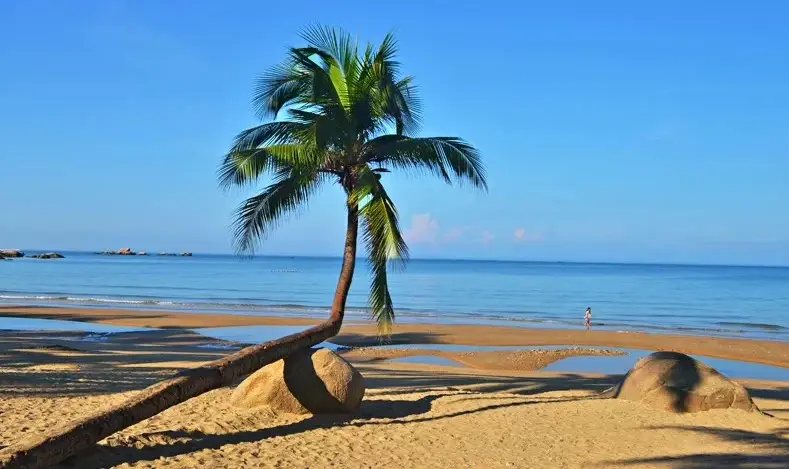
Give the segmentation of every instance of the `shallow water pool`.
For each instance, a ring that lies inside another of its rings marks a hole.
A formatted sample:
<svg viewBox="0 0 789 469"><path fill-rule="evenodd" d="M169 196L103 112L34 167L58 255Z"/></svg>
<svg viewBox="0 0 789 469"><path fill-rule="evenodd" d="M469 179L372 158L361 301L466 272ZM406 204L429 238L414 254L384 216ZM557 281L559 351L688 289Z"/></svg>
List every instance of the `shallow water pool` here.
<svg viewBox="0 0 789 469"><path fill-rule="evenodd" d="M0 317L0 330L33 331L76 331L81 332L104 333L138 332L150 330L146 328L109 325L85 322L58 320L6 317Z"/></svg>
<svg viewBox="0 0 789 469"><path fill-rule="evenodd" d="M413 355L411 356L395 358L386 361L400 363L413 363L434 365L438 365L462 367L465 365L450 359L441 356L425 355Z"/></svg>
<svg viewBox="0 0 789 469"><path fill-rule="evenodd" d="M619 350L627 353L627 355L619 356L579 356L565 358L552 363L545 367L543 371L590 373L623 374L633 367L637 360L646 356L653 352L648 350L617 348L609 348L613 350ZM780 367L762 364L737 361L697 355L690 355L695 359L712 367L728 377L789 381L789 368Z"/></svg>

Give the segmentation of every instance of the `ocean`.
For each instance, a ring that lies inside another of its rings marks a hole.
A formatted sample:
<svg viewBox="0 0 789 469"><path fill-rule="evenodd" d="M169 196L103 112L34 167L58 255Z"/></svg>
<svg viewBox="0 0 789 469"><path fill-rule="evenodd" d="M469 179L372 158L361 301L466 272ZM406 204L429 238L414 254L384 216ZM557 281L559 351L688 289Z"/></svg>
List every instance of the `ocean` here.
<svg viewBox="0 0 789 469"><path fill-rule="evenodd" d="M789 267L756 267L439 260L411 260L405 270L390 273L390 288L394 299L398 321L488 324L533 327L583 328L583 310L590 305L593 313L593 328L613 330L671 332L789 340ZM65 260L18 259L0 262L0 304L128 308L313 317L325 318L333 294L340 265L340 258L288 257L266 257L242 258L230 255L195 255L191 257L100 256L92 253L64 252ZM347 317L352 320L366 320L368 277L365 261L360 259L348 302Z"/></svg>

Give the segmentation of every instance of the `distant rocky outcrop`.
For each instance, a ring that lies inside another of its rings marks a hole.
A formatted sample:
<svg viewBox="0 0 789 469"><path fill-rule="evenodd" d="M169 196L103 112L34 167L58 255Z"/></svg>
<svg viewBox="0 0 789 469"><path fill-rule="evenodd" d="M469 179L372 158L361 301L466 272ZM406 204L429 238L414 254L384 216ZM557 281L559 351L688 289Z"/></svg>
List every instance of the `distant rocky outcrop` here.
<svg viewBox="0 0 789 469"><path fill-rule="evenodd" d="M732 381L714 369L682 353L666 351L653 353L639 360L619 385L605 392L610 397L641 402L653 407L677 413L706 411L712 409L721 409L734 408L749 411L758 411L747 390L740 384Z"/></svg>
<svg viewBox="0 0 789 469"><path fill-rule="evenodd" d="M25 253L17 249L0 249L0 257L7 258L15 258L24 257Z"/></svg>
<svg viewBox="0 0 789 469"><path fill-rule="evenodd" d="M94 253L97 255L107 255L130 256L147 256L150 254L145 251L134 252L131 248L124 247L117 250L107 250ZM179 254L173 253L161 252L156 255L159 256L179 256ZM192 252L182 252L180 256L188 257L192 256Z"/></svg>
<svg viewBox="0 0 789 469"><path fill-rule="evenodd" d="M54 252L50 252L48 253L44 253L32 255L27 256L31 258L42 259L61 259L66 257L62 255L62 254Z"/></svg>
<svg viewBox="0 0 789 469"><path fill-rule="evenodd" d="M132 255L137 255L137 253L133 251L129 248L128 247L124 247L118 250L107 250L100 252L96 252L97 255L123 255L127 256Z"/></svg>

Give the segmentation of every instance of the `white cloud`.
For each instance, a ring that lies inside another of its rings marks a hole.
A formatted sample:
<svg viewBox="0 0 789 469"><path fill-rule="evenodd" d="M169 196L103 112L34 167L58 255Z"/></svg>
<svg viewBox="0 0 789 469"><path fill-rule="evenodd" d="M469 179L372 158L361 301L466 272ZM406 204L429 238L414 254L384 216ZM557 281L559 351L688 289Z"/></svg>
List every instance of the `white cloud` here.
<svg viewBox="0 0 789 469"><path fill-rule="evenodd" d="M463 237L471 228L470 226L457 226L453 227L446 231L442 238L445 241L456 241Z"/></svg>
<svg viewBox="0 0 789 469"><path fill-rule="evenodd" d="M412 216L410 226L403 231L403 236L406 241L410 243L432 243L436 241L439 230L439 223L428 213L423 214L417 214Z"/></svg>
<svg viewBox="0 0 789 469"><path fill-rule="evenodd" d="M483 230L481 235L480 242L483 244L490 244L494 239L495 241L495 234L487 230Z"/></svg>
<svg viewBox="0 0 789 469"><path fill-rule="evenodd" d="M528 233L524 227L520 227L515 229L513 236L514 240L520 242L533 242L541 240L541 235L538 233Z"/></svg>

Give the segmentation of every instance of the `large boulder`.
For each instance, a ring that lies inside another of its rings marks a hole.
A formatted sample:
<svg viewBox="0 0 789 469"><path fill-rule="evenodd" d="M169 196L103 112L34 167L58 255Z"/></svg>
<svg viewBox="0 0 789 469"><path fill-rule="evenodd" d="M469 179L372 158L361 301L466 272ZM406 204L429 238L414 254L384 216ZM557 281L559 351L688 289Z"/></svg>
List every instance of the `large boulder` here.
<svg viewBox="0 0 789 469"><path fill-rule="evenodd" d="M15 258L24 257L24 252L21 251L17 249L0 249L0 256L7 258Z"/></svg>
<svg viewBox="0 0 789 469"><path fill-rule="evenodd" d="M44 253L28 256L32 258L43 259L61 259L65 257L62 254L54 252L50 252L48 253Z"/></svg>
<svg viewBox="0 0 789 469"><path fill-rule="evenodd" d="M747 390L741 385L732 381L714 369L682 353L666 351L653 353L639 360L627 374L622 382L614 388L608 391L611 397L642 402L654 407L678 413L703 411L714 409L734 408L749 411L759 410L751 399Z"/></svg>
<svg viewBox="0 0 789 469"><path fill-rule="evenodd" d="M236 406L247 408L267 407L276 413L305 414L334 414L355 412L359 407L365 392L363 377L351 364L335 353L325 348L301 350L284 359L265 366L248 377L236 388L231 397L231 403Z"/></svg>

